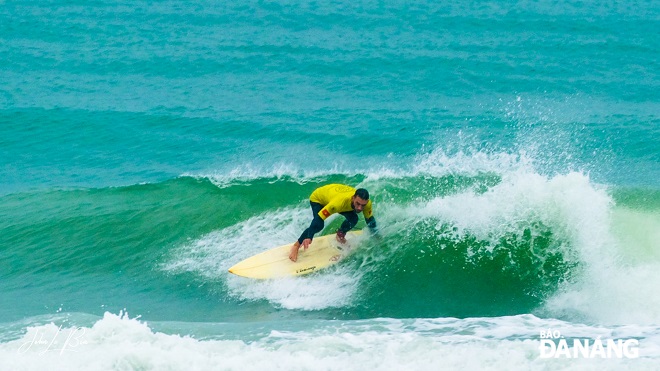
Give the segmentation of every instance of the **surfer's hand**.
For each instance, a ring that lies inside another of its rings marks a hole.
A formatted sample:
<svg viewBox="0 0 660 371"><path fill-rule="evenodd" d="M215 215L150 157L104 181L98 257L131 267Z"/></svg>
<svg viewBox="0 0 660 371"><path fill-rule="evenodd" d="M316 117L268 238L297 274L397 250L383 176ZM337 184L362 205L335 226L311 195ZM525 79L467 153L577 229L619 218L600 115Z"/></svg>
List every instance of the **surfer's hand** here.
<svg viewBox="0 0 660 371"><path fill-rule="evenodd" d="M312 240L308 238L309 239L304 239L302 244L305 250L307 250L312 241Z"/></svg>
<svg viewBox="0 0 660 371"><path fill-rule="evenodd" d="M345 238L346 232L339 230L336 233L336 237L337 241L343 244L347 243Z"/></svg>

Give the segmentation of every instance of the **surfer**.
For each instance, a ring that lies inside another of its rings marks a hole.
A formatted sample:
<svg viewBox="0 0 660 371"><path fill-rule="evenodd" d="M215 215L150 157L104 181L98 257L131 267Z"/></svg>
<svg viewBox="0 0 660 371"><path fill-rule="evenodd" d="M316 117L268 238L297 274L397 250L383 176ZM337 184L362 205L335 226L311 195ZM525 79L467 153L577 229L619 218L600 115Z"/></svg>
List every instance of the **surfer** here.
<svg viewBox="0 0 660 371"><path fill-rule="evenodd" d="M289 258L293 262L297 261L298 253L300 247L308 248L315 234L321 231L324 227L324 221L332 214L338 213L346 218L336 233L336 239L341 243L346 243L345 237L346 233L356 225L358 220L358 213L363 212L368 227L374 232L376 228L376 222L372 210L372 203L369 199L369 192L364 188L356 189L347 185L337 184L329 184L316 189L310 196L310 203L313 214L313 219L309 227L304 231L296 242L292 246Z"/></svg>

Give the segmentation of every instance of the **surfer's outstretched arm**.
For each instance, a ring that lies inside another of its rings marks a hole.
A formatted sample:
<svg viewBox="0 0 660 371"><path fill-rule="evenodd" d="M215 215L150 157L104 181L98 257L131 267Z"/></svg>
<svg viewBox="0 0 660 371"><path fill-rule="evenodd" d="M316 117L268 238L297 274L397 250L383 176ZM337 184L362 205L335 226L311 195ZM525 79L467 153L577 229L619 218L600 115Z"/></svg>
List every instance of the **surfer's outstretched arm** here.
<svg viewBox="0 0 660 371"><path fill-rule="evenodd" d="M368 218L365 219L367 226L368 227L372 234L376 234L378 232L375 217L371 216L372 217Z"/></svg>

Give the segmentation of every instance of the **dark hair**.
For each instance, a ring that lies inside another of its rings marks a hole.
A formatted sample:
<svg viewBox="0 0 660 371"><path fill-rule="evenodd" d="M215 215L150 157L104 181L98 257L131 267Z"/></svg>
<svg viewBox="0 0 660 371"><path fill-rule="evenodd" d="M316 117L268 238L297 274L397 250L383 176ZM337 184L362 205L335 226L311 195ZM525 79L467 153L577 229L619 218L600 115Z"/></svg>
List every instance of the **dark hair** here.
<svg viewBox="0 0 660 371"><path fill-rule="evenodd" d="M357 196L366 201L369 200L369 193L366 189L360 188L358 189L357 189L354 195L355 196Z"/></svg>

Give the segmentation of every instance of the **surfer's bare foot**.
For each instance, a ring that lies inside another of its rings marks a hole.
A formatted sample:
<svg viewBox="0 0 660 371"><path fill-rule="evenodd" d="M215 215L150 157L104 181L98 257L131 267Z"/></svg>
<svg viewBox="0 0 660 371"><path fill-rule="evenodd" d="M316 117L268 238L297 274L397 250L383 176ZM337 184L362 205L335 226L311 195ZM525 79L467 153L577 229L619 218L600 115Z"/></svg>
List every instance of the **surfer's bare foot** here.
<svg viewBox="0 0 660 371"><path fill-rule="evenodd" d="M302 246L306 250L307 250L312 241L312 240L308 238L303 240L302 244L300 244L297 240L294 244L291 249L290 256L289 254L289 259L294 262L298 261L297 260L299 249Z"/></svg>
<svg viewBox="0 0 660 371"><path fill-rule="evenodd" d="M290 252L289 259L293 262L297 262L298 252L300 246L299 242L296 241L292 247Z"/></svg>

